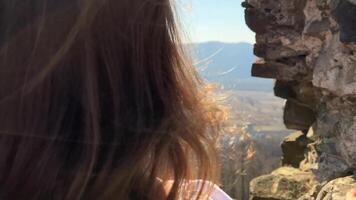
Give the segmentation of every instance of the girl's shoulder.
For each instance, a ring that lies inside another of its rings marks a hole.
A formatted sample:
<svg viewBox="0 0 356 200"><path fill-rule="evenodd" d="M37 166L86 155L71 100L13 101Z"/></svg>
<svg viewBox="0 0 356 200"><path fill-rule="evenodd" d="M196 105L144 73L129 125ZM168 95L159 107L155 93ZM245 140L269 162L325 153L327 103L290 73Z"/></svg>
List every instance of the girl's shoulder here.
<svg viewBox="0 0 356 200"><path fill-rule="evenodd" d="M193 180L191 181L187 181L183 187L183 188L187 189L191 192L196 192L198 193L202 187L212 189L212 190L208 192L210 193L209 200L234 200L228 195L217 185L207 181L197 180ZM169 191L173 183L173 181L166 181L167 182L164 182L166 192L167 191ZM182 193L184 193L183 190Z"/></svg>
<svg viewBox="0 0 356 200"><path fill-rule="evenodd" d="M216 185L214 185L214 189L212 193L210 198L212 199L210 200L232 200L232 198L227 195L223 190Z"/></svg>
<svg viewBox="0 0 356 200"><path fill-rule="evenodd" d="M212 190L210 193L210 195L209 200L232 200L232 198L228 195L217 185L210 182L205 181L205 182L201 180L193 180L195 181L190 181L190 189L191 187L192 186L199 190L202 187L204 187L203 184L209 187L211 186Z"/></svg>

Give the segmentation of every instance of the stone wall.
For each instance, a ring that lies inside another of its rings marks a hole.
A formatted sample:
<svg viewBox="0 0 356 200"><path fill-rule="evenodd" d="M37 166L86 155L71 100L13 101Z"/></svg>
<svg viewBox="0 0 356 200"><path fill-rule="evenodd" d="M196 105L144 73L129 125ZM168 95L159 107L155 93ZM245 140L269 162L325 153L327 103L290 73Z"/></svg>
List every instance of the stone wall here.
<svg viewBox="0 0 356 200"><path fill-rule="evenodd" d="M356 0L247 0L242 4L246 9L246 23L256 34L255 55L260 58L252 67L252 76L276 79L275 88L275 95L287 100L284 115L284 121L287 128L300 131L299 136L293 136L294 140L288 137L282 146L285 154L283 164L293 166L293 173L286 175L286 168L256 179L251 184L251 199L256 200L271 199L330 200L345 199L347 191L356 186L354 175L356 171L356 13ZM289 192L296 195L281 195L280 191ZM279 180L283 180L284 187L274 187L280 184ZM297 153L293 152L293 148L298 148ZM303 174L305 178L297 177ZM258 188L265 185L264 189ZM298 143L303 140L303 144Z"/></svg>

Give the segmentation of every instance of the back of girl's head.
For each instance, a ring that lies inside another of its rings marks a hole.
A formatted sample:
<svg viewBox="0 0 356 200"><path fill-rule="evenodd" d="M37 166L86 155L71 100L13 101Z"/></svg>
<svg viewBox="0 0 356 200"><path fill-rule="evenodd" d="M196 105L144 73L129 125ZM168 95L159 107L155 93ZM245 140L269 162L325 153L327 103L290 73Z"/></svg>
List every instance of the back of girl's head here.
<svg viewBox="0 0 356 200"><path fill-rule="evenodd" d="M0 0L0 181L1 199L157 199L161 198L176 199L185 180L193 179L214 180L215 176L214 134L216 131L213 120L213 112L201 91L202 86L184 52L179 39L170 0ZM163 180L173 179L174 183L168 195L157 198L157 194L164 194L160 190L158 178Z"/></svg>

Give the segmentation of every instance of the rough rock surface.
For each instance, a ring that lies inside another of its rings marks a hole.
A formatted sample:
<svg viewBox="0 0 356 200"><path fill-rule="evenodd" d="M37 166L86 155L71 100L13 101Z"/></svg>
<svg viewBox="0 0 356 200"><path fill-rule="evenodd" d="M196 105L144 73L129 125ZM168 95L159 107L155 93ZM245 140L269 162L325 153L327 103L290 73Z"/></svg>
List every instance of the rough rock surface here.
<svg viewBox="0 0 356 200"><path fill-rule="evenodd" d="M345 194L346 194L352 189L356 188L356 182L355 177L351 176L348 177L335 179L323 187L317 197L317 200L345 200Z"/></svg>
<svg viewBox="0 0 356 200"><path fill-rule="evenodd" d="M255 179L250 183L252 197L251 200L268 200L272 199L279 200L294 200L300 198L304 194L308 192L313 186L314 181L314 177L312 173L308 172L304 172L299 170L295 168L287 167L283 167L276 170L268 175L262 176Z"/></svg>
<svg viewBox="0 0 356 200"><path fill-rule="evenodd" d="M284 115L284 122L288 128L302 131L308 134L309 143L305 147L305 158L299 165L300 170L313 173L317 181L313 189L305 193L301 199L315 199L324 191L320 189L325 185L333 184L335 188L340 187L344 184L351 186L351 182L340 182L332 180L344 177L356 172L356 0L245 0L243 5L246 9L246 23L256 34L256 41L254 52L260 59L252 67L252 75L262 77L276 79L275 92L276 96L287 99ZM260 198L259 193L252 193L253 199ZM282 199L278 196L269 195L269 199ZM251 185L251 191L256 191L255 183ZM337 195L346 196L345 191L340 191ZM349 177L350 180L355 178Z"/></svg>

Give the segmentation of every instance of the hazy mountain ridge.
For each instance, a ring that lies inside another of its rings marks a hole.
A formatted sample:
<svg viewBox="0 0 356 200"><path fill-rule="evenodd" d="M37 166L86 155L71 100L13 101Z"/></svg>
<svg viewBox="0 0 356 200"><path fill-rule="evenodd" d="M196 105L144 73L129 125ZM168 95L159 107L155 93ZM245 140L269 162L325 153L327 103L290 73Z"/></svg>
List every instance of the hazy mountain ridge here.
<svg viewBox="0 0 356 200"><path fill-rule="evenodd" d="M251 77L251 67L253 62L257 59L253 54L253 45L248 43L226 43L213 41L204 43L189 44L188 49L191 53L199 72L209 83L213 83L219 85L219 95L223 96L225 102L231 109L232 118L230 122L240 127L255 126L262 126L280 130L284 130L283 119L283 112L284 100L274 96L273 91L273 80ZM261 133L266 132L262 128Z"/></svg>
<svg viewBox="0 0 356 200"><path fill-rule="evenodd" d="M274 81L265 79L251 77L251 64L257 59L253 54L253 45L248 43L240 42L242 43L226 43L213 41L211 42L189 44L188 48L201 75L210 82L218 83L225 89L247 90L256 91L271 91Z"/></svg>

